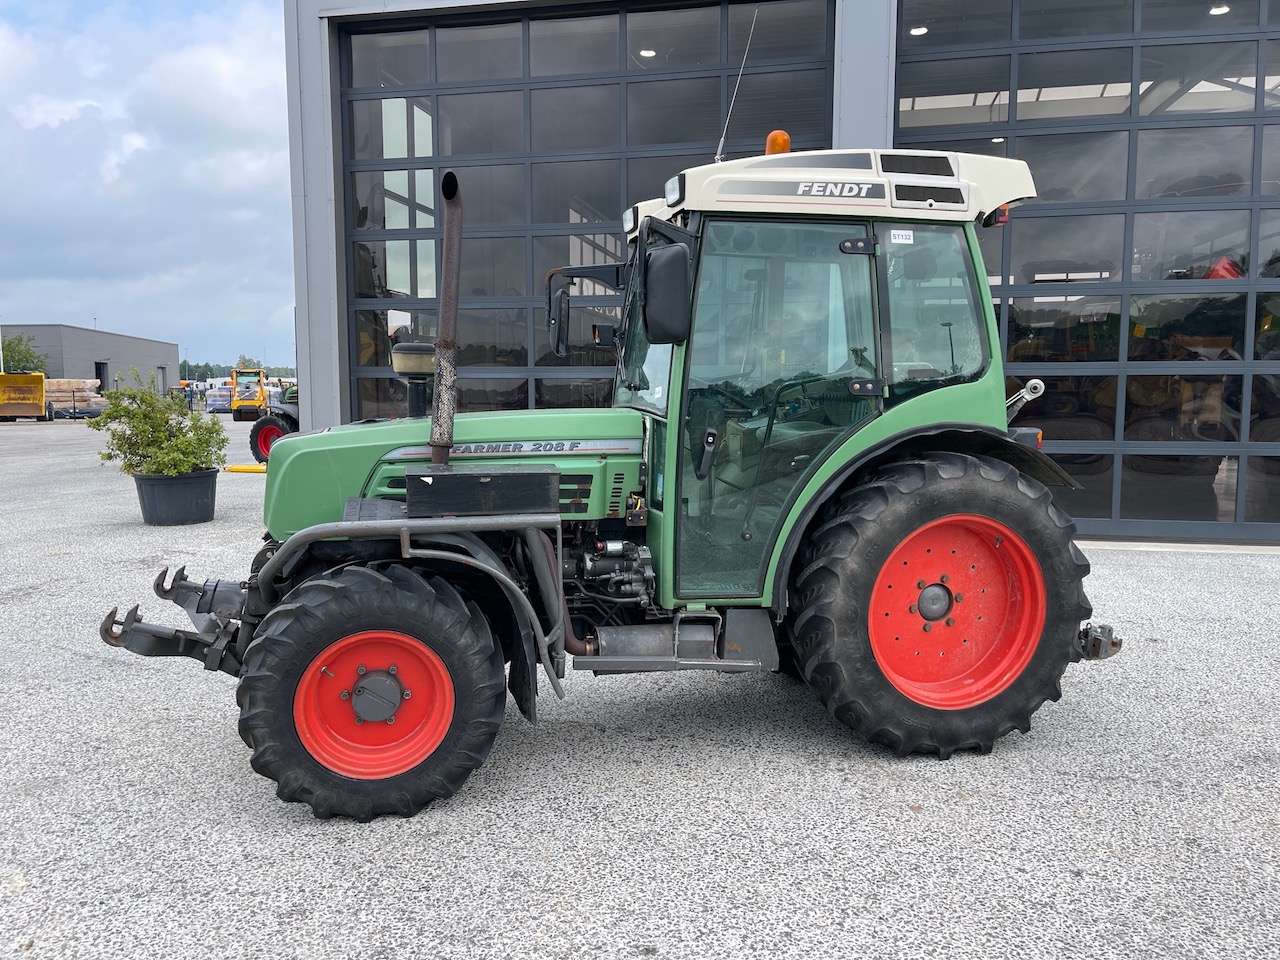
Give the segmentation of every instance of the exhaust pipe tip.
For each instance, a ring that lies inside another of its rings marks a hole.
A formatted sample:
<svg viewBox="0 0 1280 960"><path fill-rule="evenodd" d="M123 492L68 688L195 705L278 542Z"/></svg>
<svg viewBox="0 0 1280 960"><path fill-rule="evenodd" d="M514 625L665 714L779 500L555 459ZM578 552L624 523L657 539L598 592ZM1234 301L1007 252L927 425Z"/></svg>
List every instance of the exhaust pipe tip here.
<svg viewBox="0 0 1280 960"><path fill-rule="evenodd" d="M451 170L444 172L441 181L441 194L444 200L451 201L457 196L459 187L457 175Z"/></svg>

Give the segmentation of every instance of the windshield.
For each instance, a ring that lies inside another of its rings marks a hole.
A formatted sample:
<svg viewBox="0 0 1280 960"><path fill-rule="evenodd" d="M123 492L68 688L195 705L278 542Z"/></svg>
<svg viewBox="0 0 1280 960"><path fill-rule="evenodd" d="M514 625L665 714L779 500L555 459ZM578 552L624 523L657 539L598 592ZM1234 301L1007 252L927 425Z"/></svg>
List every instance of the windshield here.
<svg viewBox="0 0 1280 960"><path fill-rule="evenodd" d="M669 344L650 344L645 334L641 301L638 293L643 282L643 273L635 262L640 246L635 243L623 309L622 348L618 358L615 388L615 405L630 406L666 416L669 396L669 384L673 346ZM643 250L645 255L655 247L665 245L669 241L656 235Z"/></svg>

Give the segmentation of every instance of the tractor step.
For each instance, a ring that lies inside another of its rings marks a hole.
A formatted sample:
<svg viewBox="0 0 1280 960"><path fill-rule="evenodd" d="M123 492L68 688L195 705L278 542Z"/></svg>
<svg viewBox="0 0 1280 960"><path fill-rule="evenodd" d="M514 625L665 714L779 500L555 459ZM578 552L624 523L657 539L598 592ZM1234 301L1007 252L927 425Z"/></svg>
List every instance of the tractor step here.
<svg viewBox="0 0 1280 960"><path fill-rule="evenodd" d="M757 660L692 659L669 656L573 656L572 663L574 670L588 670L601 674L654 672L688 670L711 670L723 672L768 672L771 668Z"/></svg>
<svg viewBox="0 0 1280 960"><path fill-rule="evenodd" d="M620 673L689 670L711 670L723 672L771 672L778 668L778 654L775 634L768 610L759 608L730 608L722 613L714 611L693 611L680 613L671 621L634 625L599 627L596 634L598 654L573 657L574 670L591 670L597 673Z"/></svg>

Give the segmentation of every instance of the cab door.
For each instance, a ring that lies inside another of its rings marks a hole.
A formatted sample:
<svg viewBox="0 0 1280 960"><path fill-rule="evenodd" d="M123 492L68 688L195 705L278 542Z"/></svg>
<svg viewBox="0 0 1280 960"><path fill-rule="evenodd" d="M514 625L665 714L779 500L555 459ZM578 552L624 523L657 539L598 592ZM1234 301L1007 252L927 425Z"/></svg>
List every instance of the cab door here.
<svg viewBox="0 0 1280 960"><path fill-rule="evenodd" d="M883 381L878 379L873 243L869 224L738 220L707 223L696 278L693 331L687 349L676 559L677 596L686 599L758 596L762 588L765 562L789 504L814 470L838 444L882 411Z"/></svg>

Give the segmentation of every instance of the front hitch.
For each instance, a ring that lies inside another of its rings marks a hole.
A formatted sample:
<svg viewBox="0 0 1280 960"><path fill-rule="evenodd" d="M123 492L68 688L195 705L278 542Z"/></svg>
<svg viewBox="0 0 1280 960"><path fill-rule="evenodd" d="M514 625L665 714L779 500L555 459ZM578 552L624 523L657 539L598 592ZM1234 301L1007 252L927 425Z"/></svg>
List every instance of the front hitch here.
<svg viewBox="0 0 1280 960"><path fill-rule="evenodd" d="M113 607L102 621L99 632L103 641L110 646L123 648L143 656L186 656L202 661L207 671L223 671L238 678L242 666L236 655L236 643L240 627L238 619L243 610L247 590L244 585L229 581L209 580L198 586L185 576L185 568L180 568L167 585L168 567L157 576L154 586L157 596L175 603L184 609L196 627L196 631L176 629L140 620L138 605L134 605L121 618L118 607Z"/></svg>

